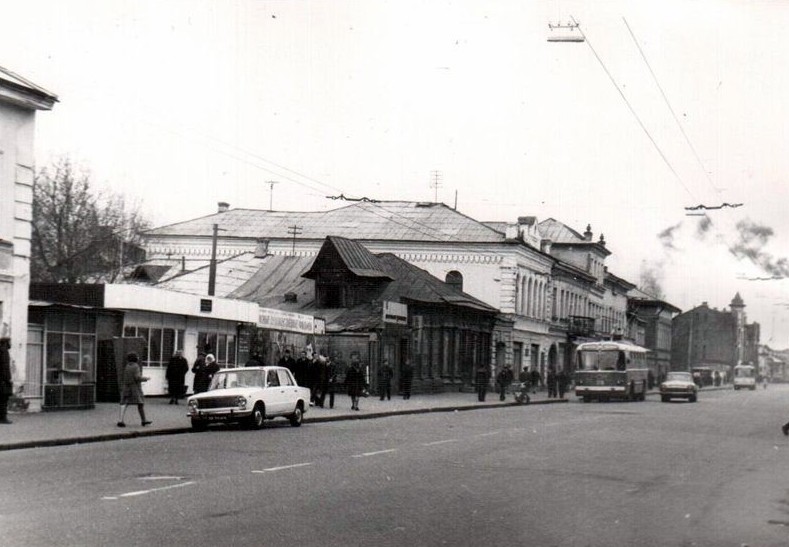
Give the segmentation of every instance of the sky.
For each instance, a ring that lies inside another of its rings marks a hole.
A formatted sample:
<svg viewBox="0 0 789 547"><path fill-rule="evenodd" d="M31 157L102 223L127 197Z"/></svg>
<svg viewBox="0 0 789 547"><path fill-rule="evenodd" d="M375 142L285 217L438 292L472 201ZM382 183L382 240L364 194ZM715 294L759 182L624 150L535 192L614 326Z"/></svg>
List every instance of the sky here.
<svg viewBox="0 0 789 547"><path fill-rule="evenodd" d="M514 221L520 216L553 217L581 232L590 224L596 240L602 232L612 254L607 261L610 272L640 285L645 275L655 280L665 300L686 311L703 302L722 310L739 291L749 320L761 323L761 341L775 348L789 347L789 247L787 125L789 86L788 2L721 1L552 1L396 0L318 1L30 0L10 3L0 21L0 63L59 96L55 109L37 115L36 162L39 167L66 156L90 171L95 185L123 195L157 226L215 213L220 200L233 207L293 211L330 209L343 204L326 196L443 202L480 221ZM549 24L578 21L586 43L548 42ZM742 205L689 211L686 207ZM439 188L431 186L434 171L439 172Z"/></svg>

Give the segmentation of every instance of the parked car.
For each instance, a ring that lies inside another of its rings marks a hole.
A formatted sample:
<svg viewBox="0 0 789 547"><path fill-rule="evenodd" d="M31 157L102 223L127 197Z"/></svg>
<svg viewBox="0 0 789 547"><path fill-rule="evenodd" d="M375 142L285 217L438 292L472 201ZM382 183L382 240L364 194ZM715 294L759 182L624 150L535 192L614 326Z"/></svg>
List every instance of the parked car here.
<svg viewBox="0 0 789 547"><path fill-rule="evenodd" d="M660 385L661 402L667 402L674 398L684 398L692 402L697 402L698 387L694 380L693 375L688 372L669 372L665 380Z"/></svg>
<svg viewBox="0 0 789 547"><path fill-rule="evenodd" d="M264 366L226 369L222 369L214 375L207 391L189 397L187 403L189 417L193 430L204 431L211 422L237 422L244 423L254 429L262 428L265 420L280 417L288 418L292 426L297 427L301 425L304 414L309 409L310 393L309 389L298 386L292 374L287 368L276 366Z"/></svg>

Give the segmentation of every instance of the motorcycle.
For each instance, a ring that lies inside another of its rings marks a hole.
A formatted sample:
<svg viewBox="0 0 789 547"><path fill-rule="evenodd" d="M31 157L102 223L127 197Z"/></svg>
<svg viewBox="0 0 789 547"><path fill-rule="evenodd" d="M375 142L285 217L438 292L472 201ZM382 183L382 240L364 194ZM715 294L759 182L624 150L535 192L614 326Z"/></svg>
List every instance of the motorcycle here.
<svg viewBox="0 0 789 547"><path fill-rule="evenodd" d="M512 391L515 401L519 404L529 404L530 400L529 394L530 386L528 382L520 382L513 384Z"/></svg>

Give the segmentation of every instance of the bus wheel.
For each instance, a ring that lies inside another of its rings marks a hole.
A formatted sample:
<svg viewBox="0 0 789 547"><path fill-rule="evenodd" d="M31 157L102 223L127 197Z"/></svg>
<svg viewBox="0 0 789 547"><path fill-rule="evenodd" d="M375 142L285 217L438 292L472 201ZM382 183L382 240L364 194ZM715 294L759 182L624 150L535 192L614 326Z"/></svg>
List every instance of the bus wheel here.
<svg viewBox="0 0 789 547"><path fill-rule="evenodd" d="M636 395L634 387L634 383L631 381L628 392L627 399L627 400L631 402L637 400L637 395Z"/></svg>
<svg viewBox="0 0 789 547"><path fill-rule="evenodd" d="M584 403L590 403L591 401L591 397L589 396L583 396L582 399Z"/></svg>
<svg viewBox="0 0 789 547"><path fill-rule="evenodd" d="M647 386L646 381L642 381L642 390L640 394L639 399L642 402L646 400L647 388Z"/></svg>

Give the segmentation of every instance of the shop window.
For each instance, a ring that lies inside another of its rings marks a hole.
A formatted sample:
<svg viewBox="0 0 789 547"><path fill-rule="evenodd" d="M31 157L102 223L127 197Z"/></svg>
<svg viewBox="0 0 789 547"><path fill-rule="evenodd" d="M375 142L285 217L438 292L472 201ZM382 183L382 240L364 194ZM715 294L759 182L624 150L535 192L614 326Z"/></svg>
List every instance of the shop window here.
<svg viewBox="0 0 789 547"><path fill-rule="evenodd" d="M132 326L126 326L124 327L123 336L126 337L136 337L136 327Z"/></svg>
<svg viewBox="0 0 789 547"><path fill-rule="evenodd" d="M156 329L150 329L149 360L149 366L162 366L163 359L162 356L162 329L154 328Z"/></svg>
<svg viewBox="0 0 789 547"><path fill-rule="evenodd" d="M227 364L234 366L236 363L236 343L234 335L227 335Z"/></svg>
<svg viewBox="0 0 789 547"><path fill-rule="evenodd" d="M175 350L175 345L176 331L173 329L163 329L162 340L162 358L163 362L169 361L170 357L174 356Z"/></svg>

